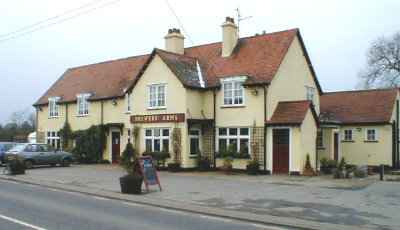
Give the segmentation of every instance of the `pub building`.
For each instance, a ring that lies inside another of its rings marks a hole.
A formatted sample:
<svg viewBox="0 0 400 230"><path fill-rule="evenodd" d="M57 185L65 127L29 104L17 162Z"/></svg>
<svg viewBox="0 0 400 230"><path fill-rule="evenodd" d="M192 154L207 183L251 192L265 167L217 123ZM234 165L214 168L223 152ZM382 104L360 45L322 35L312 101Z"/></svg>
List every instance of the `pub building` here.
<svg viewBox="0 0 400 230"><path fill-rule="evenodd" d="M179 29L170 29L165 37L165 49L155 49L149 54L135 56L72 68L67 70L34 105L37 112L37 137L40 142L58 143L60 130L67 121L73 130L84 130L93 125L104 125L107 129L107 143L102 157L112 163L117 162L128 141L132 142L139 153L164 151L170 153L169 163L176 158L184 169L196 168L198 154L209 159L213 168L222 166L221 153L228 149L234 152L233 169L245 169L248 161L255 158L260 164L260 170L267 173L301 174L308 154L312 167L318 167L318 160L324 157L335 159L344 156L350 161L359 162L363 160L362 156L352 158L352 154L364 145L360 143L352 147L340 141L346 128L346 116L351 116L352 109L345 106L346 100L336 100L341 94L330 93L325 96L319 84L299 30L293 29L239 38L238 29L233 18L227 17L222 26L222 41L190 47L184 47L184 37ZM393 118L381 117L389 123L377 124L373 127L362 126L371 139L370 146L383 152L381 156L372 151L369 164L392 164L392 145L384 141L372 142L373 138L391 138ZM387 107L378 105L376 109L395 109L392 105L398 96L397 90L383 90L373 95L378 99L384 97L385 100L374 100L375 103L388 103ZM348 114L334 116L340 111L340 105L347 108ZM358 98L360 105L368 101L364 94ZM352 121L356 127L368 119ZM359 105L358 111L370 111ZM179 154L173 154L174 148L179 147ZM346 138L351 138L348 130ZM354 95L361 94L355 90Z"/></svg>

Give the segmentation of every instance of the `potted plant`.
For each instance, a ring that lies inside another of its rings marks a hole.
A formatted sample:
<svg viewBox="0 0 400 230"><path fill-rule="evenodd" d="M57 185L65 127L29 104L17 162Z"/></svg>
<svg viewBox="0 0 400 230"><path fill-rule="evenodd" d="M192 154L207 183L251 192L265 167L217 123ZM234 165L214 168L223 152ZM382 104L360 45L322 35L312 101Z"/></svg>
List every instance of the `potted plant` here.
<svg viewBox="0 0 400 230"><path fill-rule="evenodd" d="M340 162L337 167L334 173L334 178L337 179L341 179L345 178L346 174L346 164L345 159L346 158L342 157Z"/></svg>
<svg viewBox="0 0 400 230"><path fill-rule="evenodd" d="M141 194L141 189L143 181L143 177L141 173L138 157L135 150L130 142L128 142L125 149L122 154L120 161L120 165L126 170L127 173L128 174L120 178L120 182L121 190L122 193L131 194Z"/></svg>
<svg viewBox="0 0 400 230"><path fill-rule="evenodd" d="M315 172L311 165L310 161L310 157L308 153L306 156L306 161L305 166L303 170L303 175L306 176L314 176L315 174Z"/></svg>
<svg viewBox="0 0 400 230"><path fill-rule="evenodd" d="M20 156L16 155L12 155L7 157L7 166L6 170L7 170L9 175L18 175L25 174L25 165L22 158Z"/></svg>
<svg viewBox="0 0 400 230"><path fill-rule="evenodd" d="M246 168L248 176L249 175L256 175L258 174L260 165L257 159L253 159L249 161L248 162Z"/></svg>
<svg viewBox="0 0 400 230"><path fill-rule="evenodd" d="M177 172L181 170L180 164L181 146L181 132L180 128L174 128L172 132L172 144L174 156L173 158L173 162L168 164L168 170L171 172Z"/></svg>
<svg viewBox="0 0 400 230"><path fill-rule="evenodd" d="M334 169L338 168L337 167L337 162L334 160L329 160L326 158L322 158L320 161L321 166L320 167L321 172L324 174L332 174Z"/></svg>
<svg viewBox="0 0 400 230"><path fill-rule="evenodd" d="M209 171L211 167L211 163L209 158L205 156L202 156L200 151L198 151L197 154L197 160L198 170L201 171Z"/></svg>
<svg viewBox="0 0 400 230"><path fill-rule="evenodd" d="M233 166L232 164L233 162L234 157L236 153L235 146L232 144L228 146L228 149L222 152L221 155L223 158L223 164L221 168L226 174L230 174L232 172Z"/></svg>

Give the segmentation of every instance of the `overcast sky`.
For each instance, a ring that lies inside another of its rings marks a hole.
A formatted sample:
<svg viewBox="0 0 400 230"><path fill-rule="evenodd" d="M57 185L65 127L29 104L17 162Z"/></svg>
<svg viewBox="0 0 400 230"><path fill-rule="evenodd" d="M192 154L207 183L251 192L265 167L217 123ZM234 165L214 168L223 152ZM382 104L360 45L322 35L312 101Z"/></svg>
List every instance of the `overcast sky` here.
<svg viewBox="0 0 400 230"><path fill-rule="evenodd" d="M9 37L1 35L12 32L20 28L86 4L94 0L42 0L38 1L26 0L2 1L0 21L0 106L0 123L5 122L13 111L29 108L62 74L66 68L151 52L153 47L164 48L163 38L168 28L178 27L178 23L167 7L165 0L151 0L141 1L123 0L83 15L21 37L5 41ZM365 54L371 42L378 37L384 35L389 36L400 29L400 1L396 0L352 0L333 1L309 0L267 0L254 1L248 0L228 0L224 1L210 0L187 1L177 0L169 0L194 43L199 44L221 41L221 26L225 16L235 16L235 8L240 7L243 16L253 16L240 25L241 37L254 35L263 31L271 32L299 27L320 82L324 91L352 89L356 86L358 73L365 64ZM114 0L98 0L92 7L97 7ZM69 14L49 22L51 23L73 16ZM191 46L191 42L187 38L184 45ZM82 12L91 8L85 8Z"/></svg>

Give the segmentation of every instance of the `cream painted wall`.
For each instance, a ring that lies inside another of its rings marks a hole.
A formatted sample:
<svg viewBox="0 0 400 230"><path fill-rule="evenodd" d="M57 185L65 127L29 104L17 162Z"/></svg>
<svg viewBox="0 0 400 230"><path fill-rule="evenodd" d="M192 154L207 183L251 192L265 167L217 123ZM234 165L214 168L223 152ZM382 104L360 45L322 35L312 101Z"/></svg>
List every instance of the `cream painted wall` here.
<svg viewBox="0 0 400 230"><path fill-rule="evenodd" d="M306 60L304 56L299 39L296 37L290 46L288 51L275 77L274 77L268 90L267 103L267 115L268 119L271 117L277 105L281 101L287 101L306 100L306 86L310 86L315 88L315 109L318 115L319 113L319 98L317 88L310 71Z"/></svg>
<svg viewBox="0 0 400 230"><path fill-rule="evenodd" d="M341 156L345 157L346 161L350 164L363 165L377 165L381 164L392 165L392 130L391 125L382 125L378 126L342 126L340 136L343 137L343 133L345 129L353 129L353 138L354 142L340 142L340 148ZM373 128L377 130L378 142L365 142L365 133L367 128Z"/></svg>
<svg viewBox="0 0 400 230"><path fill-rule="evenodd" d="M319 148L318 151L318 157L320 161L323 158L329 159L333 159L334 157L334 133L337 129L332 127L332 128L323 127L322 129L323 141L323 148Z"/></svg>
<svg viewBox="0 0 400 230"><path fill-rule="evenodd" d="M221 90L217 91L216 96L216 126L223 127L233 127L244 126L248 127L253 126L255 120L257 126L263 127L265 122L264 119L264 102L263 89L260 87L249 87L245 88L244 97L244 106L236 107L223 107L223 91ZM258 89L258 95L253 95L252 92L254 89Z"/></svg>
<svg viewBox="0 0 400 230"><path fill-rule="evenodd" d="M273 129L286 128L290 130L289 137L290 141L289 150L289 172L298 172L302 173L305 165L306 159L306 155L309 154L310 156L310 163L315 170L316 148L316 137L317 127L311 112L309 109L301 126L283 127L267 127L267 169L273 173Z"/></svg>

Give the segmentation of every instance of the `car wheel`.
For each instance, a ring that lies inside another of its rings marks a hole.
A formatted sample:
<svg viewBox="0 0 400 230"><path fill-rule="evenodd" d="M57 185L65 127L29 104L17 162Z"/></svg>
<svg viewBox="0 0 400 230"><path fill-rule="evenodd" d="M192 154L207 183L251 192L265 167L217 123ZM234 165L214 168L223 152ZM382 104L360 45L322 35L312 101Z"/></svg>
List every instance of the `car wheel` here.
<svg viewBox="0 0 400 230"><path fill-rule="evenodd" d="M63 159L61 165L63 167L69 167L71 163L72 162L68 159Z"/></svg>
<svg viewBox="0 0 400 230"><path fill-rule="evenodd" d="M28 169L32 169L33 167L33 161L29 160L27 160L23 163L25 164L25 168Z"/></svg>
<svg viewBox="0 0 400 230"><path fill-rule="evenodd" d="M55 167L57 165L53 163L54 164L50 164L51 167Z"/></svg>

